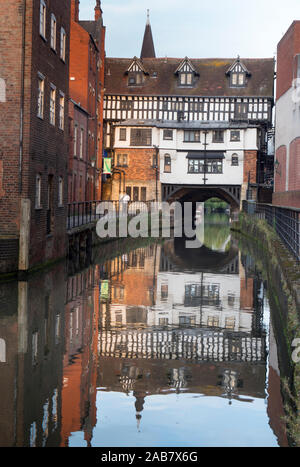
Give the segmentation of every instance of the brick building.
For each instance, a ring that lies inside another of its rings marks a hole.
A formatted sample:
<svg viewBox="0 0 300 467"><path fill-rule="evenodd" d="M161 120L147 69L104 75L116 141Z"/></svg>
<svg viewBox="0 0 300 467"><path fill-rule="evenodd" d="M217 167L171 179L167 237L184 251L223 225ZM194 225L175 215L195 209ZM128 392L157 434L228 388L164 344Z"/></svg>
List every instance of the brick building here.
<svg viewBox="0 0 300 467"><path fill-rule="evenodd" d="M277 50L277 79L275 148L275 178L273 198L273 204L278 205L300 208L300 112L300 95L299 91L300 87L300 21L294 21L286 33L280 41Z"/></svg>
<svg viewBox="0 0 300 467"><path fill-rule="evenodd" d="M228 202L237 210L247 195L248 181L252 186L252 193L255 197L257 187L264 182L265 166L268 158L267 149L267 134L272 125L274 74L274 62L272 58L262 59L222 58L218 59L156 58L150 23L148 16L140 58L107 58L105 74L105 97L104 118L106 151L112 157L113 167L112 177L107 180L103 192L107 198L118 199L119 191L124 187L132 199L156 199L157 191L163 200L179 199L204 201L212 196L218 196ZM123 174L123 186L119 181ZM158 177L158 190L155 184Z"/></svg>
<svg viewBox="0 0 300 467"><path fill-rule="evenodd" d="M65 255L67 199L68 128L69 62L70 12L70 0L16 0L12 2L0 2L0 60L1 64L0 79L0 238L0 272L8 272L29 269L37 265L54 260Z"/></svg>
<svg viewBox="0 0 300 467"><path fill-rule="evenodd" d="M101 189L102 149L103 143L103 110L104 76L105 34L102 17L101 2L96 0L94 21L80 21L79 16L79 0L71 0L70 64L70 97L72 101L69 114L70 130L69 175L69 201L71 202L100 199Z"/></svg>

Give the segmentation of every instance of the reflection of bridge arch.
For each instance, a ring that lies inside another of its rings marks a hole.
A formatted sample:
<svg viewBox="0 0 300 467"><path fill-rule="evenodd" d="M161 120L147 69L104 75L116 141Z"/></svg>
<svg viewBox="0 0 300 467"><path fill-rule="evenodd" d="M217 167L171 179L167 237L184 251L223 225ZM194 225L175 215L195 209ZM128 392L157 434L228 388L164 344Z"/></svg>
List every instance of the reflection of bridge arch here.
<svg viewBox="0 0 300 467"><path fill-rule="evenodd" d="M239 209L240 205L241 189L241 185L178 185L162 184L162 197L164 201L197 202L204 202L213 197L219 198L229 204L233 210Z"/></svg>
<svg viewBox="0 0 300 467"><path fill-rule="evenodd" d="M162 249L160 267L160 271L170 271L180 269L201 271L206 272L220 272L226 274L239 274L239 257L238 248L234 245L226 252L222 252L214 251L204 246L196 250L185 248L185 238L176 238L165 243Z"/></svg>

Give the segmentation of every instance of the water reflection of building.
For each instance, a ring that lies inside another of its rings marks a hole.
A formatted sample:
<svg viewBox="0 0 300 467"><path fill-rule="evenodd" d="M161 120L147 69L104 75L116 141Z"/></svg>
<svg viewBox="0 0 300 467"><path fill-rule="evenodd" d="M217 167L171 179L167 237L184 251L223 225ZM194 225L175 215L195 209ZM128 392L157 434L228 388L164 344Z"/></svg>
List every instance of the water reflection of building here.
<svg viewBox="0 0 300 467"><path fill-rule="evenodd" d="M1 397L0 408L0 446L54 446L59 444L60 434L62 369L65 287L64 265L56 267L54 271L34 276L29 281L1 284L0 303L0 338L3 342L0 366L1 375L0 384Z"/></svg>
<svg viewBox="0 0 300 467"><path fill-rule="evenodd" d="M84 433L84 439L89 447L92 436L92 432L96 422L96 385L97 363L98 321L99 293L99 266L94 266L67 279L67 299L65 311L65 350L63 362L62 414L61 435L61 446L68 446L70 437L73 433L81 431Z"/></svg>
<svg viewBox="0 0 300 467"><path fill-rule="evenodd" d="M160 251L160 246L156 244L152 244L147 247L134 250L124 254L117 259L113 259L105 264L105 270L106 274L110 279L110 304L108 308L102 307L102 325L108 326L111 324L123 325L130 324L147 324L148 314L149 308L155 303L156 295L156 277L159 269ZM122 266L117 267L116 261L121 260Z"/></svg>

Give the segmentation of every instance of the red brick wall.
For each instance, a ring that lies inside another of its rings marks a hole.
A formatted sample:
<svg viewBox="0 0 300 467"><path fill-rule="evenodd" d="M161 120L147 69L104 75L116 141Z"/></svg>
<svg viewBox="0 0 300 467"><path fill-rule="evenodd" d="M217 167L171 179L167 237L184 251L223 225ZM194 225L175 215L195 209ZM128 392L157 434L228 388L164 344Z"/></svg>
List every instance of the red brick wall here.
<svg viewBox="0 0 300 467"><path fill-rule="evenodd" d="M292 207L300 208L300 190L296 190L298 191L278 192L273 193L272 204L281 206Z"/></svg>
<svg viewBox="0 0 300 467"><path fill-rule="evenodd" d="M88 114L82 110L72 102L69 107L70 129L69 163L69 182L68 186L69 190L68 197L69 202L77 202L86 200L87 163L87 146L88 130L87 132L88 124ZM83 134L82 157L80 157L80 148L81 130L83 130ZM77 125L77 143L74 155L75 144L74 139L75 129L75 125Z"/></svg>
<svg viewBox="0 0 300 467"><path fill-rule="evenodd" d="M294 56L300 53L300 21L294 21L288 30L279 43L277 49L277 83L276 88L277 100L291 87L293 78L295 74L297 64L295 63Z"/></svg>
<svg viewBox="0 0 300 467"><path fill-rule="evenodd" d="M88 131L88 161L89 161L86 199L100 199L101 191L101 175L103 143L103 111L104 77L105 39L105 29L102 24L102 20L101 15L92 27L96 31L92 41L90 35L78 20L76 10L77 0L71 0L71 30L70 53L70 94L71 98L89 112Z"/></svg>
<svg viewBox="0 0 300 467"><path fill-rule="evenodd" d="M289 175L288 188L291 192L295 190L300 189L300 137L298 137L290 143L289 160Z"/></svg>
<svg viewBox="0 0 300 467"><path fill-rule="evenodd" d="M126 180L145 181L151 180L155 180L156 172L154 168L152 167L153 163L153 156L155 156L155 152L152 148L150 149L135 149L119 149L115 150L115 167L117 167L117 154L128 154L128 167L119 167L126 172Z"/></svg>
<svg viewBox="0 0 300 467"><path fill-rule="evenodd" d="M0 2L0 26L1 36L0 59L1 66L0 71L0 77L4 80L6 91L6 102L0 102L0 158L2 167L1 180L0 205L0 235L9 235L18 236L19 226L19 188L18 184L20 119L21 70L22 38L22 0L17 0L13 2Z"/></svg>
<svg viewBox="0 0 300 467"><path fill-rule="evenodd" d="M243 178L243 182L246 183L248 182L249 171L250 173L250 182L252 183L256 183L257 163L257 151L245 151L244 154L244 161Z"/></svg>
<svg viewBox="0 0 300 467"><path fill-rule="evenodd" d="M275 186L274 188L275 192L280 192L285 191L286 187L286 165L287 151L286 146L280 146L276 151L276 160L277 160L279 164L277 169L275 169Z"/></svg>
<svg viewBox="0 0 300 467"><path fill-rule="evenodd" d="M11 235L17 238L19 234L19 206L22 198L31 199L30 267L47 260L65 256L65 238L67 187L68 131L67 119L68 109L68 90L69 80L68 73L70 0L46 0L47 13L46 18L46 42L39 33L40 0L26 1L26 35L25 40L23 149L21 163L19 142L20 134L21 84L22 33L22 0L11 2L1 2L0 9L1 47L0 55L1 69L1 78L5 78L7 90L7 102L0 104L0 156L3 166L3 183L0 204L1 217L0 224L0 235ZM53 229L51 239L46 238L47 195L47 182L49 174L53 175ZM37 118L38 72L45 76L44 119ZM52 126L49 121L50 105L50 83L56 86L56 125ZM65 132L58 129L59 90L65 94ZM57 21L57 54L50 47L50 23L51 13L55 14ZM38 171L42 177L42 210L35 210L35 182ZM59 50L61 25L67 33L65 64L60 58ZM64 208L58 207L58 176L64 178Z"/></svg>

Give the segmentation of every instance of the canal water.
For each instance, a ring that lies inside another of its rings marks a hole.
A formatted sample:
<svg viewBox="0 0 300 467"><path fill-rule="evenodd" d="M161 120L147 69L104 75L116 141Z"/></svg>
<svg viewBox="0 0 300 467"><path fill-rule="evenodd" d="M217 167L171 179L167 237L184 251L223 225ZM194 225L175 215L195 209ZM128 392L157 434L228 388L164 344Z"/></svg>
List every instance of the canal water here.
<svg viewBox="0 0 300 467"><path fill-rule="evenodd" d="M272 311L267 298L267 285L256 270L254 259L239 249L238 241L231 236L228 218L223 215L211 215L205 222L204 246L197 249L186 249L185 240L177 238L160 241L148 239L126 240L110 243L93 252L89 259L85 254L75 263L61 264L46 272L36 274L27 281L12 282L0 285L0 446L106 446L182 447L227 446L287 446L277 349L277 340L273 327Z"/></svg>

